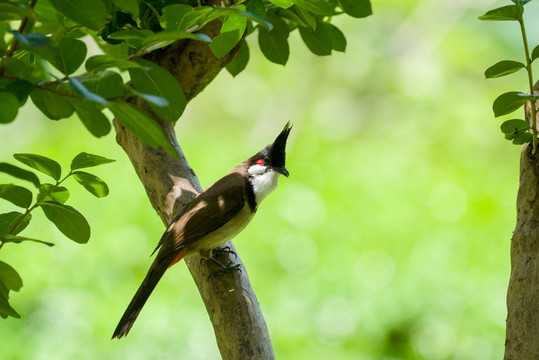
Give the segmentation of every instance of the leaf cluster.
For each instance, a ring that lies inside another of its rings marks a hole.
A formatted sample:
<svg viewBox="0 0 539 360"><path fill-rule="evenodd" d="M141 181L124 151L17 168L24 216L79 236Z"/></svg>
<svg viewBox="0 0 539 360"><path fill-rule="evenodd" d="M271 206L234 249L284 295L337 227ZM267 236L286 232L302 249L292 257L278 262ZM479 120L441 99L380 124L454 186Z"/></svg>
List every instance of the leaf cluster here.
<svg viewBox="0 0 539 360"><path fill-rule="evenodd" d="M290 53L288 39L291 32L297 29L305 45L316 55L330 55L334 51L345 52L346 40L342 32L331 22L334 16L345 14L357 18L366 17L372 13L370 0L244 0L213 2L195 0L0 0L0 124L14 122L20 109L29 99L49 120L58 121L76 115L87 130L95 137L105 136L112 130L107 110L124 126L145 143L154 148L163 148L176 158L177 154L160 127L149 115L132 105L134 97L145 101L163 121L174 122L183 114L187 101L181 85L174 76L161 66L144 59L144 55L175 43L195 41L207 44L217 59L223 57L235 49L239 50L234 60L226 68L234 77L245 69L249 60L249 49L244 39L257 31L259 49L269 61L283 65L287 63ZM90 235L90 228L84 216L67 202L70 194L63 181L71 177L96 197L108 195L107 184L98 177L81 169L107 163L111 160L95 155L82 153L73 159L69 172L62 177L62 169L56 161L37 154L14 154L15 159L32 169L32 172L10 163L0 163L0 171L33 185L34 191L25 186L13 184L0 184L0 197L23 210L0 214L0 248L9 243L16 244L30 241L52 246L49 242L19 235L30 223L34 209L40 208L48 219L68 238L78 243L86 243ZM9 304L9 292L19 290L23 282L15 270L5 262L0 262L0 317L21 317ZM220 33L211 38L204 33L204 26L211 22L221 22ZM96 55L89 55L87 43L94 41L102 51ZM34 170L51 178L53 182L41 182Z"/></svg>
<svg viewBox="0 0 539 360"><path fill-rule="evenodd" d="M180 117L186 107L186 100L182 87L172 75L160 66L142 59L143 55L179 41L199 41L207 43L216 57L223 57L237 46L241 46L239 54L227 68L234 77L245 68L249 59L249 49L243 39L257 30L260 49L269 61L284 65L289 57L288 37L290 32L297 29L308 48L316 55L329 55L333 51L344 51L346 47L345 37L339 29L330 23L332 17L344 13L357 18L372 14L370 0L243 0L222 2L220 6L208 5L200 0L16 0L0 2L0 120L0 124L14 121L20 108L29 99L50 120L60 120L76 114L86 129L97 138L106 135L111 131L110 119L102 112L107 107L117 120L149 146L163 148L176 157L177 155L153 119L125 101L131 97L139 97L147 101L156 114L166 121L174 122ZM213 21L220 21L222 26L219 34L212 39L203 33L204 26ZM94 39L104 54L88 56L87 37Z"/></svg>
<svg viewBox="0 0 539 360"><path fill-rule="evenodd" d="M72 160L69 171L63 178L61 165L54 160L41 155L33 154L15 154L14 158L21 163L40 173L52 178L53 182L42 182L34 171L27 170L15 165L4 162L0 163L0 172L10 175L14 178L31 184L36 189L32 190L26 186L11 184L0 184L0 198L24 210L20 211L13 211L0 214L0 249L6 244L20 244L28 241L53 246L50 242L19 235L22 231L26 229L32 219L32 212L39 207L48 219L68 238L78 243L86 243L90 236L90 227L84 216L77 210L66 203L71 193L63 184L65 180L71 177L93 195L99 198L107 196L109 192L107 184L96 175L79 170L112 162L113 160L103 157L82 152ZM20 319L20 315L9 305L9 290L18 291L22 285L22 280L16 271L9 265L0 261L0 316L6 319L9 315Z"/></svg>
<svg viewBox="0 0 539 360"><path fill-rule="evenodd" d="M509 114L521 108L526 103L531 102L532 115L530 121L531 123L521 119L513 119L503 122L500 128L506 139L511 140L513 144L520 145L531 142L533 143L533 152L535 153L537 145L536 108L535 104L538 96L534 94L532 64L539 56L539 45L535 46L531 53L529 50L523 15L524 13L524 6L530 0L515 0L513 4L497 8L489 11L479 17L480 20L493 21L515 21L519 23L524 44L525 62L521 62L512 60L502 60L491 66L485 72L486 79L496 78L509 75L523 69L527 71L529 94L517 91L511 91L502 94L495 99L493 105L493 110L495 117L497 117Z"/></svg>

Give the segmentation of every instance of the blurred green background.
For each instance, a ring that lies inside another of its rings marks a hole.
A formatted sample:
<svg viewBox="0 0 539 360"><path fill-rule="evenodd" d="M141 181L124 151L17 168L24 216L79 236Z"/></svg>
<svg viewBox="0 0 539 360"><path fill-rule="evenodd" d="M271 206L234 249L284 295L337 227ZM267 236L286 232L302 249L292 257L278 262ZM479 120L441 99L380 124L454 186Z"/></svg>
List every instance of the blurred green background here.
<svg viewBox="0 0 539 360"><path fill-rule="evenodd" d="M500 359L503 355L506 289L510 272L509 249L514 222L520 148L504 140L491 110L492 102L501 92L526 89L525 72L497 80L484 81L483 70L501 59L522 60L522 46L516 22L479 22L477 17L493 7L506 5L509 1L444 1L388 0L373 2L374 16L362 20L340 17L333 19L348 37L348 51L327 57L312 56L295 32L290 38L292 53L286 68L265 61L252 38L249 68L234 79L225 71L191 103L177 126L179 141L205 188L272 140L288 120L295 124L288 146L287 166L291 174L263 204L251 225L235 240L264 313L278 359ZM169 270L148 302L128 338L111 342L112 331L151 263L150 254L164 230L128 160L111 133L103 139L94 139L75 118L56 122L43 119L30 102L14 123L0 127L0 160L14 163L13 152L36 152L59 160L66 169L74 156L83 150L118 160L93 171L109 183L111 193L106 199L97 200L72 180L70 204L84 213L93 228L90 243L80 246L65 238L38 211L25 235L57 243L52 249L37 244L7 245L0 251L0 258L19 271L25 286L12 296L12 304L24 318L0 321L0 359L218 359L219 355L205 308L183 262ZM539 28L537 4L526 5L531 46L535 45ZM1 202L0 212L12 211L9 203ZM13 181L2 174L1 182Z"/></svg>

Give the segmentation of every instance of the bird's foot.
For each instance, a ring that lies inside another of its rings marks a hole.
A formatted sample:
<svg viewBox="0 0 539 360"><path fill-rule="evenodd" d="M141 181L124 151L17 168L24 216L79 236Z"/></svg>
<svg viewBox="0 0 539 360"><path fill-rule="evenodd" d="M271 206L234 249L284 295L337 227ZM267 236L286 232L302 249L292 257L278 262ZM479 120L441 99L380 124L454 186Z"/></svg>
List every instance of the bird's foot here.
<svg viewBox="0 0 539 360"><path fill-rule="evenodd" d="M208 280L213 277L217 277L234 272L235 271L240 271L241 273L241 264L228 265L228 266L223 264L217 260L213 257L213 256L208 259L210 260L215 264L221 268L222 269L211 273L208 277Z"/></svg>
<svg viewBox="0 0 539 360"><path fill-rule="evenodd" d="M232 250L229 246L223 246L225 247L214 248L212 251L212 255L220 255L227 256L227 257L232 254L234 256L234 260L233 261L237 260L238 257L236 252Z"/></svg>

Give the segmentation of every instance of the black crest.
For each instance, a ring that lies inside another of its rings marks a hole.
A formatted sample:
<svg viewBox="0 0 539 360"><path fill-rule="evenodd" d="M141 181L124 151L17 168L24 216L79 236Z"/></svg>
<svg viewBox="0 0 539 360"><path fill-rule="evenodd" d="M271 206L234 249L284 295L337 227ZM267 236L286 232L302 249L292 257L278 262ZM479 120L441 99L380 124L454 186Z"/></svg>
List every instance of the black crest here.
<svg viewBox="0 0 539 360"><path fill-rule="evenodd" d="M285 167L286 147L286 143L290 132L293 126L288 122L283 129L274 142L268 148L269 152L269 156L274 167Z"/></svg>
<svg viewBox="0 0 539 360"><path fill-rule="evenodd" d="M247 160L250 165L256 164L257 160L262 159L264 163L276 168L285 167L286 147L286 143L292 126L288 121L284 128L273 143L267 146L259 152Z"/></svg>

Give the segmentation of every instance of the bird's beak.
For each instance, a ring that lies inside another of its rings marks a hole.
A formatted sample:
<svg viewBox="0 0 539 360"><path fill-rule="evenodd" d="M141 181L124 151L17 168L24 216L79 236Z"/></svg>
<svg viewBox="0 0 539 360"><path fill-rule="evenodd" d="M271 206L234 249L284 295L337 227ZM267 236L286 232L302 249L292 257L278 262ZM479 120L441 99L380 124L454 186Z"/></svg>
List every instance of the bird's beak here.
<svg viewBox="0 0 539 360"><path fill-rule="evenodd" d="M275 171L285 176L285 177L289 177L289 173L288 169L284 166L280 166L282 167L275 167L274 170Z"/></svg>

